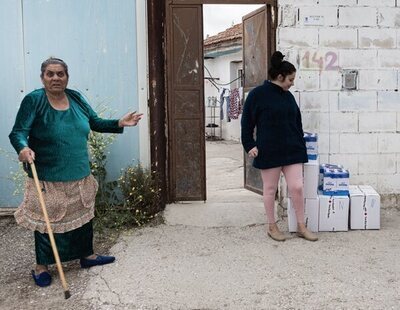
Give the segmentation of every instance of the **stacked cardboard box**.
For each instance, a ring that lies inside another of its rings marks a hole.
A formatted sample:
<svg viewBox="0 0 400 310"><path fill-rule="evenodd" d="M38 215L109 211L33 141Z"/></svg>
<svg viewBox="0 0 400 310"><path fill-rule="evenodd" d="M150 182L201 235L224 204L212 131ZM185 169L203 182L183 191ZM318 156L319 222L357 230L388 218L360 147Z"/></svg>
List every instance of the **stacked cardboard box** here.
<svg viewBox="0 0 400 310"><path fill-rule="evenodd" d="M304 169L303 173L304 177L304 215L305 223L308 229L314 232L318 232L319 200L318 193L317 191L319 179L319 159L317 155L318 145L317 135L315 134L305 133L305 137L309 161L304 164ZM289 232L297 232L297 220L294 207L289 193L287 208Z"/></svg>
<svg viewBox="0 0 400 310"><path fill-rule="evenodd" d="M370 186L366 185L362 185L358 186L350 186L350 229L380 229L380 197L378 193Z"/></svg>
<svg viewBox="0 0 400 310"><path fill-rule="evenodd" d="M348 231L350 225L351 229L380 229L380 195L369 185L349 186L349 180L350 172L340 165L330 164L319 164L319 160L317 152L318 148L318 136L315 134L305 133L305 137L309 162L304 164L304 216L306 225L312 232L323 231ZM288 191L288 199L287 207L289 231L294 233L297 229L297 223L295 211L292 200Z"/></svg>

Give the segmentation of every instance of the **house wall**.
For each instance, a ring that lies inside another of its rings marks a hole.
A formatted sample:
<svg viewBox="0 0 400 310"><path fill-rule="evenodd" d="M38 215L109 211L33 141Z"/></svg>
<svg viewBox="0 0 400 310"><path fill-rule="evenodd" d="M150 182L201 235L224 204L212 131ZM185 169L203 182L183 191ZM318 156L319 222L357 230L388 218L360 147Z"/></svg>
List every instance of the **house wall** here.
<svg viewBox="0 0 400 310"><path fill-rule="evenodd" d="M350 170L352 184L371 184L382 194L400 193L400 95L398 91L400 71L400 2L393 0L380 1L356 0L298 0L294 1L282 0L279 3L279 26L277 32L278 49L288 56L289 60L299 69L293 90L302 111L304 130L319 133L320 161L342 164ZM356 90L346 90L342 88L342 74L346 70L358 70Z"/></svg>
<svg viewBox="0 0 400 310"><path fill-rule="evenodd" d="M237 70L243 67L241 62L242 56L242 51L217 57L213 59L205 59L204 63L214 78L219 78L216 82L221 84L229 82L236 78ZM240 123L241 115L238 120L233 119L229 122L227 121L226 112L226 105L223 106L224 112L224 118L221 122L222 126L222 138L225 140L229 140L240 141ZM219 91L212 85L210 81L205 80L204 86L205 90L205 95L206 117L205 122L206 126L211 120L207 117L211 114L211 110L207 107L208 103L208 96L215 96L219 99L220 98ZM225 88L232 89L238 87L237 82L235 82L230 85L224 86L217 86L220 88ZM209 77L209 73L205 71L205 77ZM219 128L214 131L217 135L219 132ZM206 128L206 133L210 131L210 129ZM217 115L219 115L219 109L217 109Z"/></svg>
<svg viewBox="0 0 400 310"><path fill-rule="evenodd" d="M146 44L144 39L146 31L146 9L143 1L122 0L118 1L107 0L35 1L24 0L20 1L7 0L0 2L0 40L7 43L7 48L1 49L0 63L5 77L2 85L0 103L2 109L1 122L0 148L8 152L13 160L17 157L8 140L8 135L11 130L21 99L32 90L42 87L39 75L41 62L52 55L64 59L69 67L70 78L68 87L80 91L89 101L94 109L100 104L105 104L116 113L112 116L117 118L129 111L137 110L145 113L145 120L140 126L140 131L136 128L126 128L124 134L118 136L110 149L107 168L110 179L116 179L123 168L130 164L136 164L139 160L148 166L149 161L148 142L149 138L147 120ZM22 198L12 196L14 182L8 179L10 172L17 170L17 164L5 156L0 156L0 207L16 206ZM138 73L138 58L141 61Z"/></svg>

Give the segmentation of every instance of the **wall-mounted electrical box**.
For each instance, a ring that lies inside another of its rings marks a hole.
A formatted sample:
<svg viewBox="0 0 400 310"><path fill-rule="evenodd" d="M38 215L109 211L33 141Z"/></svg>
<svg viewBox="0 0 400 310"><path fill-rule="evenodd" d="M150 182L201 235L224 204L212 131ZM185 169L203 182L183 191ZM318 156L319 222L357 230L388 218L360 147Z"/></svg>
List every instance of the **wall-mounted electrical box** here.
<svg viewBox="0 0 400 310"><path fill-rule="evenodd" d="M357 81L358 71L356 70L343 70L342 73L342 88L345 89L349 90L353 90L357 89Z"/></svg>

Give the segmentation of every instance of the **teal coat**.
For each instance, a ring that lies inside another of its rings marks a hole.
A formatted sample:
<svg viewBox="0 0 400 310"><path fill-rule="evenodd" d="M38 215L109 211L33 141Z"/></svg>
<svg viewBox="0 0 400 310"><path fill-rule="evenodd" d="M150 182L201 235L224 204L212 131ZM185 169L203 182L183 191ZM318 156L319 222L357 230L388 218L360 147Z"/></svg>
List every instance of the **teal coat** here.
<svg viewBox="0 0 400 310"><path fill-rule="evenodd" d="M35 153L35 163L39 179L46 181L73 181L81 179L91 174L87 142L90 130L99 132L122 133L123 129L118 126L118 120L103 119L98 116L78 91L67 89L65 91L70 105L69 109L63 111L55 110L50 104L43 88L34 91L26 95L21 104L13 127L9 137L11 143L18 154L24 147L29 146ZM31 170L27 174L32 177Z"/></svg>

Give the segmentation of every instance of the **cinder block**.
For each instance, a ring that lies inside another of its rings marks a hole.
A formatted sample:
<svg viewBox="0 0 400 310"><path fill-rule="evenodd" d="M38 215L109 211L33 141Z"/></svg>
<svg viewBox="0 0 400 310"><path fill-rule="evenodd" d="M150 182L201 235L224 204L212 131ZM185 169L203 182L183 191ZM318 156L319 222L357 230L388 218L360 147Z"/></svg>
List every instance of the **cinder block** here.
<svg viewBox="0 0 400 310"><path fill-rule="evenodd" d="M344 153L353 154L360 154L367 153L365 154L377 153L378 149L378 134L363 134L365 133L358 134L348 133L344 133L340 135L340 152L346 154Z"/></svg>
<svg viewBox="0 0 400 310"><path fill-rule="evenodd" d="M362 174L374 173L379 174L392 174L396 173L396 154L364 154L360 155L360 159L358 168L359 173Z"/></svg>
<svg viewBox="0 0 400 310"><path fill-rule="evenodd" d="M339 111L377 111L377 92L373 91L344 91L339 93Z"/></svg>
<svg viewBox="0 0 400 310"><path fill-rule="evenodd" d="M391 111L400 112L400 93L397 91L381 91L377 93L378 95L378 111Z"/></svg>
<svg viewBox="0 0 400 310"><path fill-rule="evenodd" d="M399 7L393 8L395 7L386 7L384 8L378 8L378 26L382 27L386 27L399 28L400 26L400 9Z"/></svg>
<svg viewBox="0 0 400 310"><path fill-rule="evenodd" d="M359 112L359 132L396 132L397 118L396 113L390 112Z"/></svg>
<svg viewBox="0 0 400 310"><path fill-rule="evenodd" d="M350 69L367 68L369 69L377 67L378 51L376 50L362 50L356 49L358 50L339 50L339 66L343 69Z"/></svg>
<svg viewBox="0 0 400 310"><path fill-rule="evenodd" d="M350 181L351 179L353 174L358 174L359 168L358 170L359 162L359 155L357 154L344 154L346 155L338 154L332 154L329 159L329 163L342 165L347 169L349 170L350 174Z"/></svg>
<svg viewBox="0 0 400 310"><path fill-rule="evenodd" d="M400 31L398 28L397 30L397 48L399 48L400 46ZM400 3L399 4L400 6Z"/></svg>
<svg viewBox="0 0 400 310"><path fill-rule="evenodd" d="M328 132L324 132L326 133L318 133L318 140L319 138L318 145L318 149L319 155L322 153L329 154L331 150L330 149L330 137ZM319 161L320 159L320 163L323 163L327 161L321 161L322 160L320 157Z"/></svg>
<svg viewBox="0 0 400 310"><path fill-rule="evenodd" d="M377 175L377 180L378 184L377 191L381 194L399 193L400 191L400 174L387 174L385 175Z"/></svg>
<svg viewBox="0 0 400 310"><path fill-rule="evenodd" d="M363 90L395 90L397 87L397 78L398 72L394 70L359 70L359 85L358 89Z"/></svg>
<svg viewBox="0 0 400 310"><path fill-rule="evenodd" d="M291 0L280 0L279 3L279 5L292 5L296 4L297 6L310 5L316 5L318 1L316 0L295 0L297 1Z"/></svg>
<svg viewBox="0 0 400 310"><path fill-rule="evenodd" d="M326 163L329 162L329 155L325 153L321 153L319 154L320 162Z"/></svg>
<svg viewBox="0 0 400 310"><path fill-rule="evenodd" d="M358 29L359 35L358 44L359 48L385 48L387 49L396 47L396 29L388 29L384 28L380 29L361 28Z"/></svg>
<svg viewBox="0 0 400 310"><path fill-rule="evenodd" d="M330 91L328 92L329 96L328 98L329 100L329 104L331 113L332 112L339 111L339 92L335 91Z"/></svg>
<svg viewBox="0 0 400 310"><path fill-rule="evenodd" d="M378 182L377 179L377 175L372 173L368 174L354 174L350 175L350 184L359 185L369 185L377 189Z"/></svg>
<svg viewBox="0 0 400 310"><path fill-rule="evenodd" d="M399 173L400 173L400 153L397 153L397 167L396 172Z"/></svg>
<svg viewBox="0 0 400 310"><path fill-rule="evenodd" d="M281 27L290 27L295 26L296 23L297 9L295 9L293 5L283 5L279 7L280 14L279 15L280 19L279 24Z"/></svg>
<svg viewBox="0 0 400 310"><path fill-rule="evenodd" d="M327 132L325 133L318 133L319 137L318 145L320 154L330 154L330 155L339 153L340 147L340 134L338 133ZM320 161L322 163L326 162L325 163L329 162L329 160L325 158L324 160L321 156Z"/></svg>
<svg viewBox="0 0 400 310"><path fill-rule="evenodd" d="M314 28L298 28L287 27L279 29L278 37L279 47L318 47L318 29Z"/></svg>
<svg viewBox="0 0 400 310"><path fill-rule="evenodd" d="M337 16L338 8L335 6L307 6L305 7L299 7L299 25L300 25L308 27L311 27L306 24L305 23L305 18L313 16L318 16L320 17L321 25L316 25L320 27L326 26L324 27L331 26L337 26L338 22Z"/></svg>
<svg viewBox="0 0 400 310"><path fill-rule="evenodd" d="M319 0L319 4L322 5L329 5L346 6L352 6L357 4L357 0Z"/></svg>
<svg viewBox="0 0 400 310"><path fill-rule="evenodd" d="M400 152L400 133L388 133L384 134L380 134L379 137L378 149L379 153L393 153Z"/></svg>
<svg viewBox="0 0 400 310"><path fill-rule="evenodd" d="M383 50L378 50L378 56L377 54L378 60L378 64L379 62L380 67L393 69L394 68L400 68L400 50L385 50L381 49Z"/></svg>
<svg viewBox="0 0 400 310"><path fill-rule="evenodd" d="M372 0L358 0L358 5L362 6L387 7L395 7L396 3L396 0L382 0L378 1Z"/></svg>
<svg viewBox="0 0 400 310"><path fill-rule="evenodd" d="M329 145L330 153L332 154L336 154L340 152L340 134L330 133L329 136Z"/></svg>
<svg viewBox="0 0 400 310"><path fill-rule="evenodd" d="M347 113L341 112L331 112L330 114L329 131L332 132L357 132L358 130L358 114L353 112L345 112Z"/></svg>
<svg viewBox="0 0 400 310"><path fill-rule="evenodd" d="M279 49L285 57L284 56L284 60L288 61L295 65L295 67L299 68L298 59L298 49L294 48L286 48L280 47Z"/></svg>
<svg viewBox="0 0 400 310"><path fill-rule="evenodd" d="M313 112L304 112L303 110L302 115L302 122L304 131L311 132L319 132L317 133L325 132L329 132L329 113Z"/></svg>
<svg viewBox="0 0 400 310"><path fill-rule="evenodd" d="M325 111L329 111L329 100L328 93L326 92L301 92L300 95L300 106L302 111L318 111L322 112Z"/></svg>
<svg viewBox="0 0 400 310"><path fill-rule="evenodd" d="M342 75L340 71L321 71L320 76L320 89L323 90L341 90L342 86Z"/></svg>
<svg viewBox="0 0 400 310"><path fill-rule="evenodd" d="M400 112L398 112L397 115L397 131L400 131ZM399 173L400 171L400 170L398 171Z"/></svg>
<svg viewBox="0 0 400 310"><path fill-rule="evenodd" d="M339 7L339 26L368 26L372 27L377 25L377 9L369 7Z"/></svg>
<svg viewBox="0 0 400 310"><path fill-rule="evenodd" d="M294 90L306 91L319 90L319 72L315 71L307 71L299 70L297 73L295 83L293 87L293 91Z"/></svg>
<svg viewBox="0 0 400 310"><path fill-rule="evenodd" d="M348 28L344 29L334 27L336 28L321 28L319 34L319 42L321 47L344 48L357 48L357 29L353 28Z"/></svg>

